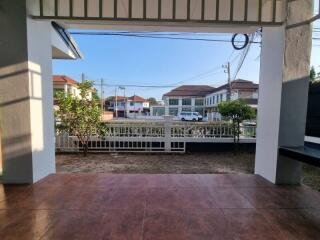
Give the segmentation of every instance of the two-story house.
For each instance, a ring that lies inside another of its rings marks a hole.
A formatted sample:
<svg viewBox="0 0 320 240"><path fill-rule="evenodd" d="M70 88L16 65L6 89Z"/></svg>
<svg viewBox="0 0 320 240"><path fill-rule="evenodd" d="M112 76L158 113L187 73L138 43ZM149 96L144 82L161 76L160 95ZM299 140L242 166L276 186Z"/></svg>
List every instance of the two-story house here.
<svg viewBox="0 0 320 240"><path fill-rule="evenodd" d="M78 82L75 80L67 76L63 75L54 75L53 78L53 82L54 96L55 96L57 92L61 92L70 93L74 96L79 96L80 92L78 88Z"/></svg>
<svg viewBox="0 0 320 240"><path fill-rule="evenodd" d="M178 87L167 93L163 95L163 98L165 106L165 115L177 116L183 111L193 111L198 112L203 115L205 110L205 96L214 90L214 88L210 86L206 85L185 85Z"/></svg>
<svg viewBox="0 0 320 240"><path fill-rule="evenodd" d="M63 75L54 75L53 78L53 84L54 96L59 92L69 93L73 96L78 97L80 97L80 92L79 85L78 87L79 82L67 76ZM93 88L92 89L89 93L88 98L88 99L92 99L92 93L93 93L97 90Z"/></svg>
<svg viewBox="0 0 320 240"><path fill-rule="evenodd" d="M250 106L255 109L257 109L259 89L259 85L247 80L238 79L231 82L231 93L230 100L236 100L240 99L245 102ZM215 89L205 96L205 106L209 121L210 120L220 120L221 118L220 114L217 111L217 107L219 103L227 100L229 92L229 84L225 84Z"/></svg>
<svg viewBox="0 0 320 240"><path fill-rule="evenodd" d="M115 116L122 117L133 117L137 115L144 115L149 113L149 101L139 96L135 95L130 97L118 96L117 97L113 96L110 97L105 100L105 109L111 111L113 111Z"/></svg>

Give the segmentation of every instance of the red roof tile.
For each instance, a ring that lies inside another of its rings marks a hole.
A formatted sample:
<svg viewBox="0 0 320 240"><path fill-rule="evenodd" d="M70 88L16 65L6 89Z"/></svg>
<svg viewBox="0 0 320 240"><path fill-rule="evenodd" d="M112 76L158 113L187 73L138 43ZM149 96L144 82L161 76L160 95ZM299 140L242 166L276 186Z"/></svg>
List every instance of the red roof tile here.
<svg viewBox="0 0 320 240"><path fill-rule="evenodd" d="M116 96L111 96L109 97L105 100L112 101L113 101L117 99L117 101L123 101L127 99L127 97L121 96L117 96L117 98L114 97Z"/></svg>
<svg viewBox="0 0 320 240"><path fill-rule="evenodd" d="M134 102L146 102L147 100L139 96L135 95L128 98L128 99Z"/></svg>
<svg viewBox="0 0 320 240"><path fill-rule="evenodd" d="M75 80L74 80L67 76L63 75L54 75L53 78L53 82L56 84L64 84L66 83L70 85L78 85L78 82Z"/></svg>
<svg viewBox="0 0 320 240"><path fill-rule="evenodd" d="M135 102L146 102L147 100L139 96L135 95L134 96L128 97L121 96L117 96L117 101L122 101L127 100ZM115 96L110 96L112 97L109 97L105 100L113 101L115 100Z"/></svg>

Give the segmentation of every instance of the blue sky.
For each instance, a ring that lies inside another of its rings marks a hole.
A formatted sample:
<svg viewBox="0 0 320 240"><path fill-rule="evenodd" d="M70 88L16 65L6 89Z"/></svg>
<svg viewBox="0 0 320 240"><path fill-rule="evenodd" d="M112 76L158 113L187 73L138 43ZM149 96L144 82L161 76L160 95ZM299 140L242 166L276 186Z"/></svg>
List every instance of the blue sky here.
<svg viewBox="0 0 320 240"><path fill-rule="evenodd" d="M134 84L145 85L177 85L177 83L186 84L206 84L214 86L218 86L227 82L227 76L223 71L221 65L226 63L228 59L234 60L231 68L233 73L238 63L239 52L233 50L231 43L190 41L178 40L156 39L136 38L117 36L90 36L76 35L74 37L84 55L84 59L75 61L55 60L53 65L55 74L65 74L79 81L82 72L90 79L95 80L97 84L103 77L105 84L128 85ZM251 80L258 82L259 77L259 45L253 46L242 69L239 74L239 77ZM135 94L145 97L155 96L157 98L161 98L162 94L168 91L171 88L163 88L163 89L127 87L126 94L130 95ZM205 36L206 38L217 39L231 39L231 35L227 35L220 36L216 35L210 36ZM113 94L114 90L114 86L105 86L105 95Z"/></svg>
<svg viewBox="0 0 320 240"><path fill-rule="evenodd" d="M177 85L177 83L184 84L204 84L211 85L216 87L227 82L227 77L220 65L227 63L228 59L232 61L231 70L233 74L239 61L239 55L240 51L233 51L231 43L191 41L178 40L158 39L137 38L120 36L95 36L73 35L85 57L81 60L72 61L68 60L54 60L53 65L53 70L54 74L58 74L67 75L79 81L83 72L88 79L96 81L97 85L102 77L106 84L117 85ZM259 82L260 52L260 48L259 44L252 44L250 51L237 77L249 80ZM170 88L148 88L126 87L126 96L136 94L146 98L151 97L155 97L161 100L162 94L170 90ZM196 36L188 35L185 37L193 37L213 39L223 39L230 40L232 35L228 34L197 35ZM320 62L319 55L320 45L320 41L314 43L312 58L312 65L319 66ZM104 86L104 96L114 95L114 86ZM320 37L320 33L315 33L315 35ZM96 89L100 90L99 85ZM314 26L320 26L318 23ZM120 95L124 91L120 91Z"/></svg>

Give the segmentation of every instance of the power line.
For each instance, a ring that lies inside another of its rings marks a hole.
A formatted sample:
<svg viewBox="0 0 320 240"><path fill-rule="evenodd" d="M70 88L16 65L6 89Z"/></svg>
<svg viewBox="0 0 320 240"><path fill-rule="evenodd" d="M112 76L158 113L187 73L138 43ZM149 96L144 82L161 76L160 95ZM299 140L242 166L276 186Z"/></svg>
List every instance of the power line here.
<svg viewBox="0 0 320 240"><path fill-rule="evenodd" d="M211 42L215 42L230 43L231 41L232 40L220 39L215 39L197 38L177 37L172 37L156 35L148 34L131 34L119 33L101 32L70 32L70 34L75 35L86 35L105 36L118 36L131 37L142 38L161 39L177 40L194 41L198 41ZM253 41L249 43L261 44L260 43L262 42ZM245 41L234 41L238 43L242 43Z"/></svg>
<svg viewBox="0 0 320 240"><path fill-rule="evenodd" d="M175 85L145 85L129 84L103 84L103 86L114 87L118 87L120 86L125 87L142 88L167 88L178 87ZM100 85L98 84L93 84L96 85Z"/></svg>
<svg viewBox="0 0 320 240"><path fill-rule="evenodd" d="M245 49L244 49L238 65L236 70L232 79L235 80L243 65L246 58L251 47L251 43L249 43ZM251 40L252 42L255 37L254 33L251 37Z"/></svg>

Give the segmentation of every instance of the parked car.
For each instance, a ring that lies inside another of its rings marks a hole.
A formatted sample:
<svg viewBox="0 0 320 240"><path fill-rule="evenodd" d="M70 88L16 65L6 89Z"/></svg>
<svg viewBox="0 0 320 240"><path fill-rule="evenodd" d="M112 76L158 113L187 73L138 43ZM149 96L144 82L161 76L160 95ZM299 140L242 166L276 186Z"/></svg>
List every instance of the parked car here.
<svg viewBox="0 0 320 240"><path fill-rule="evenodd" d="M248 120L244 120L241 125L244 126L256 126L256 122L254 121Z"/></svg>
<svg viewBox="0 0 320 240"><path fill-rule="evenodd" d="M181 112L179 116L179 120L184 121L201 121L203 120L203 116L200 113L196 112Z"/></svg>

